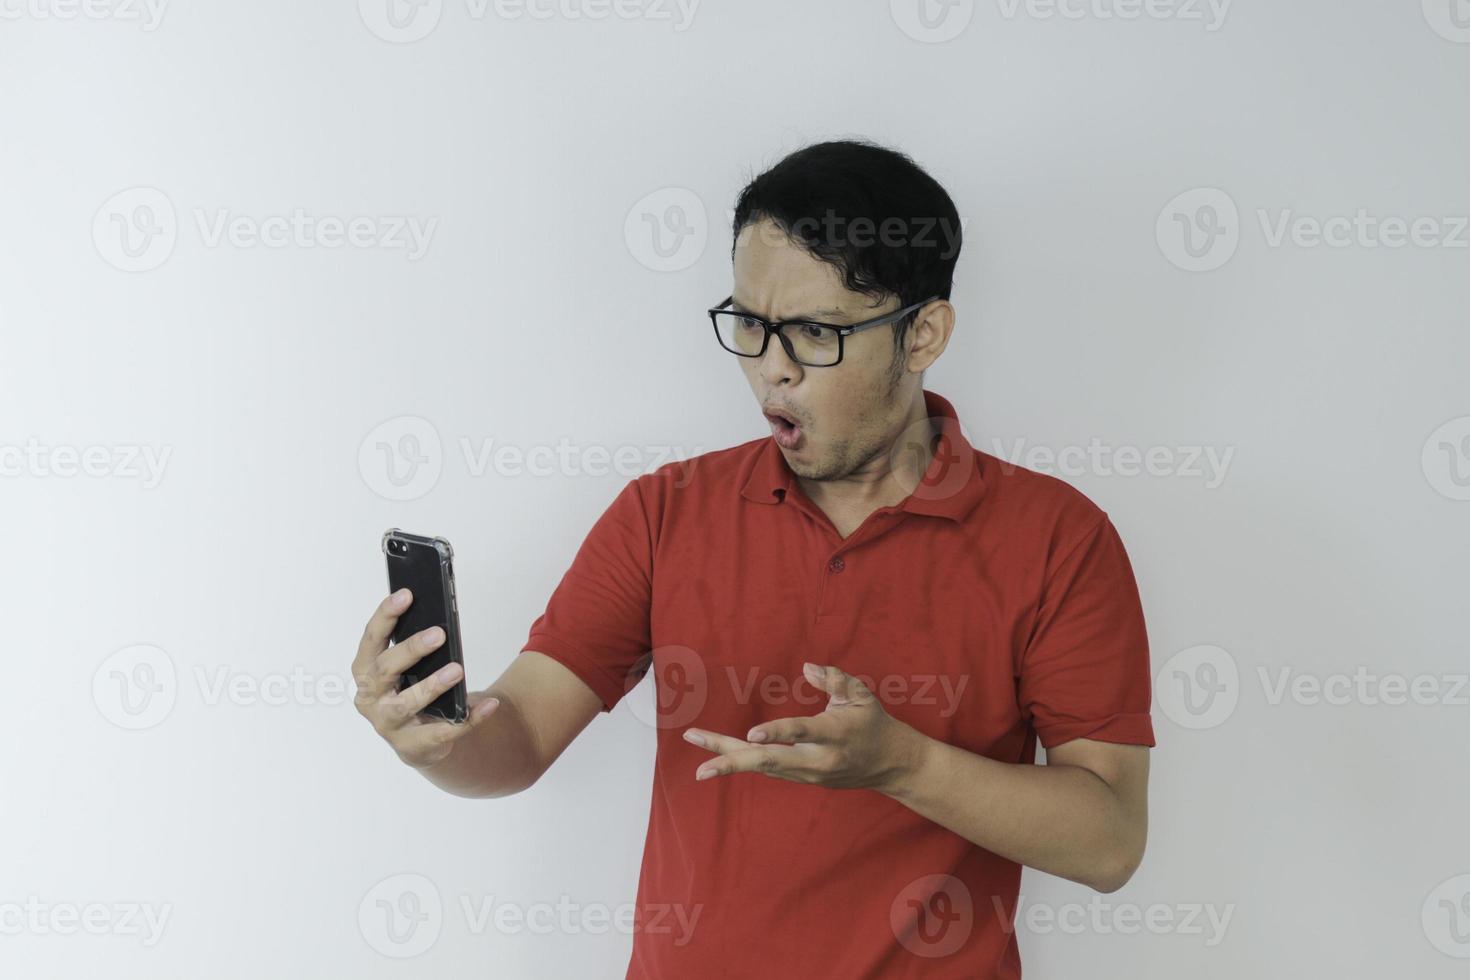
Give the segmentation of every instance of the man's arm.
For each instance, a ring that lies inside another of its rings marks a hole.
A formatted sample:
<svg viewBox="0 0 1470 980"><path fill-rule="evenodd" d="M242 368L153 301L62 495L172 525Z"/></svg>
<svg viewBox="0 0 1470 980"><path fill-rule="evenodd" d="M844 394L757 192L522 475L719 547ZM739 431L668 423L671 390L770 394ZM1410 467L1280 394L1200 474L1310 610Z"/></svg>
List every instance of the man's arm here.
<svg viewBox="0 0 1470 980"><path fill-rule="evenodd" d="M543 653L523 651L480 697L498 699L501 705L477 728L455 742L449 754L442 760L419 771L437 786L456 795L475 798L503 797L531 787L602 709L602 701L570 669Z"/></svg>
<svg viewBox="0 0 1470 980"><path fill-rule="evenodd" d="M1148 747L1078 738L1048 749L1046 766L1000 762L938 741L905 726L908 750L899 754L906 759L887 782L876 788L918 813L986 849L1014 861L1109 893L1128 882L1143 857L1147 832Z"/></svg>
<svg viewBox="0 0 1470 980"><path fill-rule="evenodd" d="M827 708L817 716L784 718L758 724L742 739L704 729L687 728L683 737L718 754L697 768L696 780L747 772L834 788L870 789L881 792L977 845L1009 859L1111 893L1128 881L1143 856L1147 826L1148 746L1075 738L1049 748L1047 766L1000 762L939 741L892 717L862 681L836 666L804 665L805 678L830 697Z"/></svg>
<svg viewBox="0 0 1470 980"><path fill-rule="evenodd" d="M356 706L405 763L448 792L465 797L501 797L531 787L603 707L600 698L569 669L545 654L524 650L488 689L470 695L470 717L464 724L424 719L419 712L464 676L459 664L451 664L400 693L396 686L403 671L444 642L443 631L437 627L418 633L397 645L387 642L399 617L412 600L405 590L384 599L367 624L352 668L358 685Z"/></svg>

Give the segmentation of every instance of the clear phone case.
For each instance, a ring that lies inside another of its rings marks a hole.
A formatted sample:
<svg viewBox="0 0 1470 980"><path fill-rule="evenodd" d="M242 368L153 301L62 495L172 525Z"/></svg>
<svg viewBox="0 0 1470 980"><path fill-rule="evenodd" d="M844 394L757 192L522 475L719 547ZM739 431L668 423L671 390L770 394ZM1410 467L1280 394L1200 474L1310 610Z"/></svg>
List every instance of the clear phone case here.
<svg viewBox="0 0 1470 980"><path fill-rule="evenodd" d="M446 642L405 670L400 678L399 689L403 690L423 680L450 663L463 664L460 629L452 563L453 548L445 538L420 536L391 527L382 537L381 546L387 563L390 592L407 587L414 597L410 608L398 619L393 638L395 644L404 642L414 634L437 625L445 630ZM468 716L466 681L462 678L455 686L438 697L424 709L423 714L455 722L463 722Z"/></svg>

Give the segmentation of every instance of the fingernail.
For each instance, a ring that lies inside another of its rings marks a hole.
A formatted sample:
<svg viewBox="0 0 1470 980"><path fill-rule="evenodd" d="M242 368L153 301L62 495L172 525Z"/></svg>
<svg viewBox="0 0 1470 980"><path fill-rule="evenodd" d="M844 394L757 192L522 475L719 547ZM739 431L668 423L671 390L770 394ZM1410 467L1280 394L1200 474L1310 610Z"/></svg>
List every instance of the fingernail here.
<svg viewBox="0 0 1470 980"><path fill-rule="evenodd" d="M716 774L711 770L702 770L697 772L695 778L697 782L708 778Z"/></svg>
<svg viewBox="0 0 1470 980"><path fill-rule="evenodd" d="M397 591L392 595L392 605L395 607L401 607L407 603L410 595L409 590L405 588Z"/></svg>
<svg viewBox="0 0 1470 980"><path fill-rule="evenodd" d="M451 663L438 670L437 675L440 680L448 682L458 680L459 675L462 674L462 668L457 663Z"/></svg>
<svg viewBox="0 0 1470 980"><path fill-rule="evenodd" d="M442 643L445 637L443 629L436 626L425 632L425 641L431 648L437 646Z"/></svg>
<svg viewBox="0 0 1470 980"><path fill-rule="evenodd" d="M806 661L803 665L804 672L809 673L820 673L819 668L814 664Z"/></svg>
<svg viewBox="0 0 1470 980"><path fill-rule="evenodd" d="M747 740L751 742L761 742L765 740L766 734L763 730L753 729L747 734Z"/></svg>
<svg viewBox="0 0 1470 980"><path fill-rule="evenodd" d="M698 733L691 731L686 731L684 734L684 738L691 743L701 746L705 745L705 739Z"/></svg>

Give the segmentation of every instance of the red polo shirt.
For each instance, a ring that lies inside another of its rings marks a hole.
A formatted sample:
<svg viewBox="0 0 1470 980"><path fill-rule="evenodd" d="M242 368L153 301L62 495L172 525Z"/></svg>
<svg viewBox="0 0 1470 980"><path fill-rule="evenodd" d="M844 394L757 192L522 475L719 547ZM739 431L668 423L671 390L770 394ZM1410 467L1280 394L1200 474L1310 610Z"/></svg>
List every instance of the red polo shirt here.
<svg viewBox="0 0 1470 980"><path fill-rule="evenodd" d="M657 687L657 753L629 980L720 980L724 978L1015 978L1021 973L1013 922L1021 869L875 791L827 789L745 772L696 783L693 772L711 753L682 740L684 728L695 726L740 737L759 722L821 712L826 700L802 677L802 661L834 665L865 680L892 716L941 741L1008 763L1034 763L1036 741L1049 748L1077 737L1153 746L1149 656L1138 592L1122 543L1109 518L1072 486L976 450L964 439L949 401L925 390L927 411L943 430L939 448L921 483L900 504L875 510L846 540L803 492L771 436L666 466L629 482L592 528L523 646L556 658L584 681L610 711L651 665Z"/></svg>

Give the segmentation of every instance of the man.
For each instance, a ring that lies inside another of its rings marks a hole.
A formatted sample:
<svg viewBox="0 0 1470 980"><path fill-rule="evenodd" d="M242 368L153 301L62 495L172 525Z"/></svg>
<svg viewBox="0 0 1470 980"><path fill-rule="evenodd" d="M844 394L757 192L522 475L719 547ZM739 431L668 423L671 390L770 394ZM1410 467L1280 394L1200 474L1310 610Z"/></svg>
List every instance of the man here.
<svg viewBox="0 0 1470 980"><path fill-rule="evenodd" d="M593 527L517 658L459 726L416 719L417 712L461 677L456 666L397 694L397 675L443 640L438 629L386 646L407 597L389 596L369 621L354 667L362 688L358 706L404 760L448 792L498 797L530 787L600 710L610 710L649 668L658 692L657 760L629 978L1015 978L1021 974L1013 923L1022 864L1111 893L1129 879L1145 851L1148 747L1153 745L1147 639L1136 586L1120 538L1105 513L1063 482L1005 463L967 444L949 401L922 386L924 371L942 355L957 321L949 295L960 242L958 214L945 190L904 155L866 143L839 140L790 155L744 188L735 210L734 295L709 312L719 344L738 361L773 434L632 479ZM1047 749L1046 766L1034 764L1037 740ZM687 935L667 925L674 920L696 923Z"/></svg>

